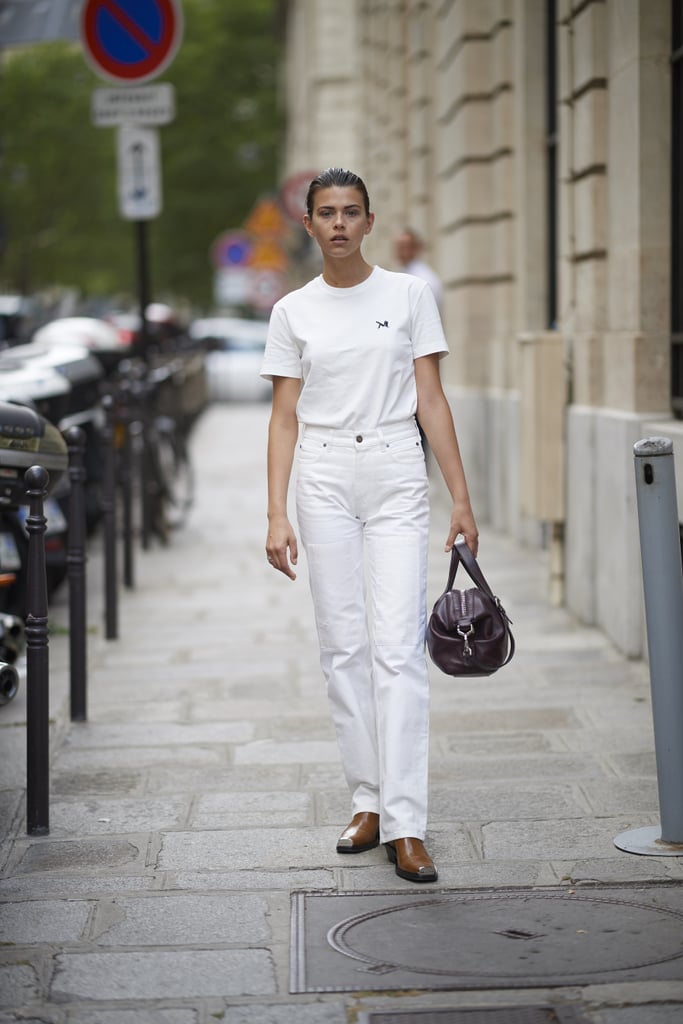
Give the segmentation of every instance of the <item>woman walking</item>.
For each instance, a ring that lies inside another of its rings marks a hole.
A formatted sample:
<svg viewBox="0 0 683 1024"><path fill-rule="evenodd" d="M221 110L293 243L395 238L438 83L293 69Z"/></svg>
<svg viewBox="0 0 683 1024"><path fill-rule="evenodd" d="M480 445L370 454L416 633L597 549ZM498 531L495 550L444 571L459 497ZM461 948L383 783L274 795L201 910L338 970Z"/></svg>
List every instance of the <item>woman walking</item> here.
<svg viewBox="0 0 683 1024"><path fill-rule="evenodd" d="M383 844L398 876L416 882L436 882L437 870L423 843L427 824L429 689L425 652L427 551L429 522L428 482L416 415L438 463L453 502L445 551L450 551L459 532L476 555L478 536L450 410L440 383L439 360L448 350L434 297L426 281L368 264L360 250L375 221L364 182L350 171L331 167L312 180L303 225L322 251L322 274L282 299L273 307L262 371L274 384L268 443L268 530L266 549L269 564L293 580L298 555L296 534L287 516L287 492L297 443L296 513L307 562L323 671L345 776L351 792L352 820L337 842L337 853L354 854Z"/></svg>

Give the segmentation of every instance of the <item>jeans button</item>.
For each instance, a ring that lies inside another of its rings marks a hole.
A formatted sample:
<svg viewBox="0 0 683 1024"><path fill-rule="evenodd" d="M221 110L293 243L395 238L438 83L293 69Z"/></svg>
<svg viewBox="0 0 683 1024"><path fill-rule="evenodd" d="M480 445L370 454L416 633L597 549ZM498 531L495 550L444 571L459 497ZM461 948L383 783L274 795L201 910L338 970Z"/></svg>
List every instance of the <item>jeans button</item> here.
<svg viewBox="0 0 683 1024"><path fill-rule="evenodd" d="M363 441L363 438L360 434L356 436L356 442L358 442L359 443Z"/></svg>

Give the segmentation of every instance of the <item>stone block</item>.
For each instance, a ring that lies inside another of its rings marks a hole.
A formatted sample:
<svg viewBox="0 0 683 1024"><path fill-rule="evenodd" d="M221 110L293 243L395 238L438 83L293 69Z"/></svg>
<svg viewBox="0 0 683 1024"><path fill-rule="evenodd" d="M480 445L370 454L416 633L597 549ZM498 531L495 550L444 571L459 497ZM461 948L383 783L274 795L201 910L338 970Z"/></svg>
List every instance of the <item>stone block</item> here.
<svg viewBox="0 0 683 1024"><path fill-rule="evenodd" d="M585 254L606 250L608 239L607 210L606 196L607 190L607 180L605 174L590 174L575 181L573 185L574 217L574 241L576 257L580 257Z"/></svg>
<svg viewBox="0 0 683 1024"><path fill-rule="evenodd" d="M572 328L574 332L581 335L598 335L607 329L608 315L608 286L609 260L599 257L581 260L573 264L567 271L574 277L575 299ZM599 377L591 382L591 391L598 395L595 400L600 403L603 399L603 391L597 391L603 382Z"/></svg>
<svg viewBox="0 0 683 1024"><path fill-rule="evenodd" d="M318 868L338 864L335 849L339 829L330 827L310 829L274 828L254 830L242 830L191 832L171 832L162 834L162 843L157 865L164 870L195 871L209 867L216 871L257 869L280 870L292 867L300 869L306 867Z"/></svg>
<svg viewBox="0 0 683 1024"><path fill-rule="evenodd" d="M166 1006L160 1009L152 1008L148 1010L140 1006L133 1010L120 1009L112 1010L76 1007L69 1010L69 1024L198 1024L198 1011L192 1008L173 1009Z"/></svg>
<svg viewBox="0 0 683 1024"><path fill-rule="evenodd" d="M348 1019L344 1001L331 1002L327 1000L323 1003L305 1004L298 1002L294 1004L256 1004L252 1003L248 1006L232 1006L228 1008L228 1017L230 1024L347 1024Z"/></svg>
<svg viewBox="0 0 683 1024"><path fill-rule="evenodd" d="M495 256L495 237L493 225L489 223L472 223L466 225L456 233L448 234L443 238L442 245L444 268L448 268L448 276L450 280L461 282L472 278L484 281L492 275Z"/></svg>
<svg viewBox="0 0 683 1024"><path fill-rule="evenodd" d="M202 998L272 994L277 990L270 954L263 950L229 949L225 950L196 950L180 952L140 952L63 953L55 957L55 971L50 990L51 999L59 1002L86 1000L110 1001L196 998L200 994Z"/></svg>
<svg viewBox="0 0 683 1024"><path fill-rule="evenodd" d="M180 827L186 822L189 801L169 798L165 800L153 799L147 797L136 800L109 797L104 799L89 798L80 800L54 801L51 806L51 835L55 838L65 837L133 833Z"/></svg>
<svg viewBox="0 0 683 1024"><path fill-rule="evenodd" d="M3 902L0 918L0 945L27 945L48 943L59 944L77 943L82 940L92 907L91 903L72 900L31 900L13 903Z"/></svg>
<svg viewBox="0 0 683 1024"><path fill-rule="evenodd" d="M607 110L608 103L607 90L603 88L594 88L577 98L567 114L570 119L573 144L572 165L571 169L575 174L595 165L605 165L608 159L607 146L608 135ZM570 152L569 147L563 147Z"/></svg>
<svg viewBox="0 0 683 1024"><path fill-rule="evenodd" d="M509 79L497 81L495 91L492 98L491 126L493 146L497 149L504 148L513 151L519 146L519 125L516 119L516 108L514 94Z"/></svg>
<svg viewBox="0 0 683 1024"><path fill-rule="evenodd" d="M572 25L574 40L573 51L573 92L581 88L594 79L607 77L607 60L608 52L606 4L592 3L585 6L573 20Z"/></svg>
<svg viewBox="0 0 683 1024"><path fill-rule="evenodd" d="M504 785L497 786L472 784L444 790L433 786L430 798L430 818L434 826L451 821L464 823L487 822L492 820L553 819L559 816L566 818L582 818L585 814L585 804L576 788L564 783L525 783L521 782L512 787Z"/></svg>
<svg viewBox="0 0 683 1024"><path fill-rule="evenodd" d="M15 874L50 871L97 871L103 868L139 867L143 869L148 840L146 836L130 836L125 839L90 839L69 841L46 838L39 841L24 840L16 845L20 859L14 870Z"/></svg>
<svg viewBox="0 0 683 1024"><path fill-rule="evenodd" d="M313 798L311 794L300 792L283 792L278 791L262 793L254 792L244 793L236 792L205 795L198 798L192 818L192 827L200 829L218 827L224 828L272 825L289 825L293 827L312 824L313 814Z"/></svg>
<svg viewBox="0 0 683 1024"><path fill-rule="evenodd" d="M577 333L573 336L572 353L572 364L573 394L574 404L581 406L595 406L601 404L603 397L604 353L602 336L590 333ZM600 269L605 266L596 262L591 265L595 275L599 275Z"/></svg>
<svg viewBox="0 0 683 1024"><path fill-rule="evenodd" d="M493 199L498 190L498 178L499 174L511 177L510 161L502 160L489 163L463 166L448 182L444 189L443 201L440 203L442 226L452 225L473 218L488 216L495 210Z"/></svg>
<svg viewBox="0 0 683 1024"><path fill-rule="evenodd" d="M98 946L188 946L201 947L209 945L230 944L248 945L265 944L271 939L271 931L268 921L268 901L260 894L222 894L219 900L212 894L192 894L174 895L165 893L142 897L118 897L109 901L100 901L93 926L95 940Z"/></svg>
<svg viewBox="0 0 683 1024"><path fill-rule="evenodd" d="M234 753L235 764L242 765L254 763L258 765L269 764L295 764L321 762L338 762L339 756L337 745L335 741L277 742L267 739L246 744L236 749Z"/></svg>
<svg viewBox="0 0 683 1024"><path fill-rule="evenodd" d="M631 825L630 819L622 817L578 820L574 819L537 822L524 821L516 822L496 822L483 826L482 830L484 860L517 859L545 860L590 859L612 858L614 854L614 837ZM651 821L642 824L655 824L656 814Z"/></svg>
<svg viewBox="0 0 683 1024"><path fill-rule="evenodd" d="M24 962L15 964L11 963L0 964L0 1007L30 1006L35 1000L40 991L40 983L37 969L29 963Z"/></svg>
<svg viewBox="0 0 683 1024"><path fill-rule="evenodd" d="M209 890L214 893L229 890L244 892L250 891L289 892L297 890L315 891L320 890L335 890L337 886L333 869L304 868L275 871L265 871L248 869L229 872L212 871L200 872L176 872L168 877L165 890Z"/></svg>
<svg viewBox="0 0 683 1024"><path fill-rule="evenodd" d="M510 218L509 223L517 229L518 225L517 220L520 215L517 206L516 179L518 154L501 155L492 165L491 172L493 184L495 202L493 208L490 212L497 214L507 214ZM489 196L489 204L492 197Z"/></svg>
<svg viewBox="0 0 683 1024"><path fill-rule="evenodd" d="M625 416L630 412L655 412L668 409L670 404L670 337L668 333L660 335L644 335L636 333L610 331L604 335L604 365L610 367L610 373L605 375L605 389L604 404L612 408L625 410Z"/></svg>

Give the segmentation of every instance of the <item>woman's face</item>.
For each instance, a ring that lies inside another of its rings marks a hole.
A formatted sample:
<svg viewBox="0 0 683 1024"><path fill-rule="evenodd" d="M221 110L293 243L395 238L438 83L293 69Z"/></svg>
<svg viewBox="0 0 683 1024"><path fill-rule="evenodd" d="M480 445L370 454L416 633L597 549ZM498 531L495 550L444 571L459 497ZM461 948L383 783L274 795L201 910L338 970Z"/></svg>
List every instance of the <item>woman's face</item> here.
<svg viewBox="0 0 683 1024"><path fill-rule="evenodd" d="M348 257L359 250L364 237L371 231L374 220L374 213L366 214L362 194L359 190L353 187L332 186L317 191L314 196L312 217L304 216L304 224L308 234L316 240L324 256L334 258Z"/></svg>

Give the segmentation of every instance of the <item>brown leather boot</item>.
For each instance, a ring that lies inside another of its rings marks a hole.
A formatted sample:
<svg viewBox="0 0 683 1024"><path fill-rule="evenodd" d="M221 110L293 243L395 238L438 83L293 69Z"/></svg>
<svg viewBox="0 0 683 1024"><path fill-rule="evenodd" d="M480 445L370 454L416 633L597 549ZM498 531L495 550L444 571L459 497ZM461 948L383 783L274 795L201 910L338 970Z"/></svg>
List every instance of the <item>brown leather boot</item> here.
<svg viewBox="0 0 683 1024"><path fill-rule="evenodd" d="M420 883L435 882L438 877L436 868L425 848L422 840L410 837L405 837L386 843L385 847L389 861L395 864L395 871L398 876L407 880Z"/></svg>
<svg viewBox="0 0 683 1024"><path fill-rule="evenodd" d="M358 812L353 818L351 822L341 835L337 843L336 849L338 853L350 854L363 852L379 846L379 814L371 812Z"/></svg>

